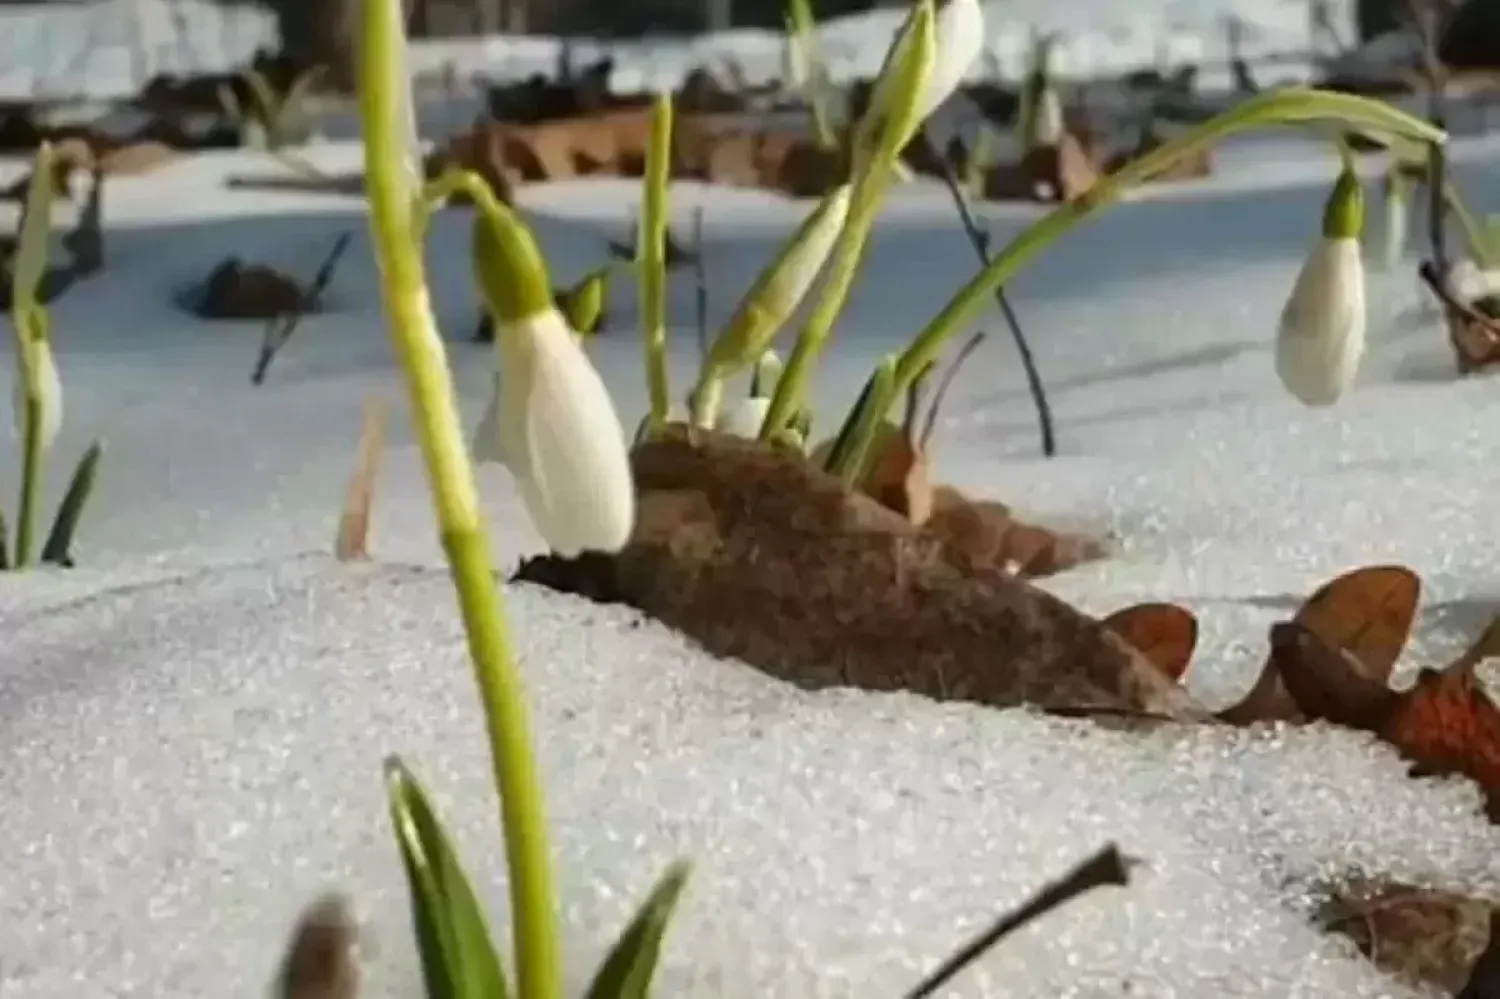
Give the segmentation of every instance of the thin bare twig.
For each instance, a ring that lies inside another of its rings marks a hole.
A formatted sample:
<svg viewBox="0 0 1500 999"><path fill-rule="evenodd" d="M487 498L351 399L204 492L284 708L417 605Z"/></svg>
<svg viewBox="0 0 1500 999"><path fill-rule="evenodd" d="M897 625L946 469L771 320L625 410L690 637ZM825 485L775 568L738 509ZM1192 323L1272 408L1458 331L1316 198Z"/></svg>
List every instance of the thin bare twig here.
<svg viewBox="0 0 1500 999"><path fill-rule="evenodd" d="M935 431L937 419L942 405L961 367L987 337L986 331L978 331L963 345L941 378L931 400L919 439L920 450L926 450Z"/></svg>
<svg viewBox="0 0 1500 999"><path fill-rule="evenodd" d="M1041 890L1019 908L1005 915L944 962L927 978L906 994L905 999L927 999L1009 934L1060 906L1098 887L1127 885L1132 861L1120 853L1112 843L1075 868L1062 878Z"/></svg>
<svg viewBox="0 0 1500 999"><path fill-rule="evenodd" d="M1033 353L1023 332L1018 318L1003 288L997 288L995 297L1020 357L1031 397L1037 413L1043 455L1049 458L1056 455L1056 439L1050 405ZM977 222L948 157L937 155L935 146L924 130L921 134L933 161L941 164L942 179L951 196L963 227L982 265L989 266L991 235Z"/></svg>
<svg viewBox="0 0 1500 999"><path fill-rule="evenodd" d="M270 365L276 353L287 343L298 327L304 315L315 309L321 296L332 279L337 266L351 241L353 233L347 230L340 236L320 267L311 283L300 298L297 308L291 313L273 318L266 326L261 350L251 377L252 385L259 385L263 383Z"/></svg>

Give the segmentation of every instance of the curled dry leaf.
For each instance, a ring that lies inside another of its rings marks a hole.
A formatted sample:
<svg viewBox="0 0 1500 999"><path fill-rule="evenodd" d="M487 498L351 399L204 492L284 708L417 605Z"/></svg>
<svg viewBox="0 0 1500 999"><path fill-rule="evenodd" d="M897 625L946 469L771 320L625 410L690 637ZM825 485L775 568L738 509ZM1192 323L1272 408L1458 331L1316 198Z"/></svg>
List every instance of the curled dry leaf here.
<svg viewBox="0 0 1500 999"><path fill-rule="evenodd" d="M928 522L933 512L933 490L928 477L927 456L902 434L893 434L880 452L865 482L864 491L883 505L906 518L915 525L920 526Z"/></svg>
<svg viewBox="0 0 1500 999"><path fill-rule="evenodd" d="M1488 940L1492 908L1491 901L1424 887L1362 877L1353 877L1324 889L1327 896L1313 917L1322 929L1347 936L1376 966L1409 987L1417 989L1434 987L1451 996L1471 980L1471 970L1476 968Z"/></svg>
<svg viewBox="0 0 1500 999"><path fill-rule="evenodd" d="M1145 603L1118 610L1104 619L1102 624L1140 652L1154 665L1174 680L1181 680L1188 669L1198 636L1198 621L1191 612L1177 605L1168 603Z"/></svg>
<svg viewBox="0 0 1500 999"><path fill-rule="evenodd" d="M1378 679L1349 652L1335 649L1305 626L1286 622L1272 628L1272 659L1299 711L1307 718L1332 722L1376 734L1412 762L1415 775L1462 775L1473 779L1487 796L1489 818L1500 821L1500 713L1472 668L1462 658L1445 670L1422 669L1415 684L1407 691L1392 691L1384 679Z"/></svg>
<svg viewBox="0 0 1500 999"><path fill-rule="evenodd" d="M1102 542L1085 536L1057 532L1018 520L1006 505L995 501L971 500L953 487L939 486L933 492L933 510L926 527L939 536L972 565L993 567L1025 578L1046 576L1104 556L1107 550Z"/></svg>
<svg viewBox="0 0 1500 999"><path fill-rule="evenodd" d="M1293 619L1334 649L1348 651L1367 676L1384 687L1408 639L1420 597L1420 580L1412 570L1397 565L1378 565L1351 570L1324 584L1303 604ZM1260 721L1298 721L1306 719L1289 693L1280 672L1269 658L1251 690L1238 702L1220 713L1220 719L1232 724L1248 724Z"/></svg>

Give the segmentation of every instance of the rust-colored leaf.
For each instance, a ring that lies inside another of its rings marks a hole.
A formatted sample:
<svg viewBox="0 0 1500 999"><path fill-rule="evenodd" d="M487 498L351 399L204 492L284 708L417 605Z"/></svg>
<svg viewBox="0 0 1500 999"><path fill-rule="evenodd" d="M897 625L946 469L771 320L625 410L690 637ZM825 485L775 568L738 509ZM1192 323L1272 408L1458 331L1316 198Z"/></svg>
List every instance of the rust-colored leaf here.
<svg viewBox="0 0 1500 999"><path fill-rule="evenodd" d="M1395 564L1359 568L1341 575L1319 588L1297 613L1293 620L1317 634L1326 644L1348 651L1369 670L1369 675L1388 679L1408 640L1420 597L1420 578L1409 569Z"/></svg>
<svg viewBox="0 0 1500 999"><path fill-rule="evenodd" d="M1414 687L1400 695L1394 710L1378 732L1412 762L1419 773L1435 775L1460 774L1472 778L1486 794L1491 821L1500 820L1500 713L1472 669L1460 666L1443 671L1422 670Z"/></svg>
<svg viewBox="0 0 1500 999"><path fill-rule="evenodd" d="M1188 668L1198 637L1198 621L1191 612L1175 604L1155 602L1136 605L1119 610L1105 618L1102 624L1139 651L1153 664L1174 680L1181 680Z"/></svg>
<svg viewBox="0 0 1500 999"><path fill-rule="evenodd" d="M1408 568L1392 565L1360 567L1323 584L1300 608L1292 621L1312 631L1326 646L1351 653L1362 675L1385 685L1408 639L1420 597L1420 578ZM1251 690L1239 702L1219 714L1220 719L1233 724L1248 724L1260 721L1302 721L1307 719L1284 685L1281 670L1269 657Z"/></svg>
<svg viewBox="0 0 1500 999"><path fill-rule="evenodd" d="M348 483L335 539L334 554L340 562L360 560L368 557L368 539L372 508L384 436L385 406L383 399L372 398L367 405L354 468Z"/></svg>

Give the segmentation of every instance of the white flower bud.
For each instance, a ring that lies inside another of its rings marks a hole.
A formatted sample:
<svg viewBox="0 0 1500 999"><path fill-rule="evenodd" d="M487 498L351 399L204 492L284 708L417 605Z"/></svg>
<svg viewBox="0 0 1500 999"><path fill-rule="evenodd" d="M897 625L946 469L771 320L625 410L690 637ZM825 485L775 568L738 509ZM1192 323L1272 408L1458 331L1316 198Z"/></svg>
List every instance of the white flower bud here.
<svg viewBox="0 0 1500 999"><path fill-rule="evenodd" d="M617 552L627 544L634 526L635 498L626 437L605 384L561 314L552 309L497 327L498 354L503 360L472 450L477 462L501 461L509 469L536 528L556 555L573 558L585 551Z"/></svg>
<svg viewBox="0 0 1500 999"><path fill-rule="evenodd" d="M1364 348L1366 321L1365 275L1359 240L1363 217L1362 193L1357 177L1347 169L1342 172L1325 208L1322 237L1313 249L1298 276L1280 318L1276 348L1276 370L1287 391L1308 406L1326 406L1336 402L1353 383Z"/></svg>

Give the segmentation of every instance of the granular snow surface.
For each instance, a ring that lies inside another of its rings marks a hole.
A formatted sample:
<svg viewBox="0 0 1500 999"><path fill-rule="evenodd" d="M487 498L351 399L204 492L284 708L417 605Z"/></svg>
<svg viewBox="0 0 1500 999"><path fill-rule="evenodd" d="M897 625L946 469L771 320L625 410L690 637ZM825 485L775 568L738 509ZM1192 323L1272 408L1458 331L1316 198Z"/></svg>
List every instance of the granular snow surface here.
<svg viewBox="0 0 1500 999"><path fill-rule="evenodd" d="M80 539L83 569L0 578L0 994L9 999L262 995L296 911L327 886L351 893L370 929L370 999L419 994L403 885L382 799L381 758L399 752L430 785L503 929L503 870L488 756L456 612L378 305L358 201L223 189L224 176L273 170L243 155L207 155L116 186L107 199L110 267L57 302L53 316L69 411L55 461L64 468L94 435L108 437L102 483ZM1101 890L1019 934L965 975L949 994L966 996L1405 997L1406 992L1305 919L1310 881L1355 869L1484 894L1500 891L1500 838L1482 818L1478 791L1464 781L1412 781L1394 754L1365 736L1328 727L1114 731L1093 724L891 695L796 692L626 612L518 585L507 590L546 781L572 984L578 988L662 866L680 855L697 865L666 954L661 996L894 997L995 915L1110 840L1144 863L1129 888ZM1437 324L1419 314L1412 277L1372 278L1373 344L1358 390L1333 410L1301 409L1276 385L1269 339L1337 162L1328 150L1278 139L1259 185L1251 146L1226 157L1227 182L1158 190L1069 238L1011 289L1053 396L1062 454L1042 460L1022 377L1000 326L960 378L936 440L938 475L1056 525L1115 534L1117 553L1044 584L1093 613L1160 598L1192 607L1204 632L1190 682L1208 703L1225 703L1247 687L1266 651L1266 631L1323 580L1359 564L1400 561L1424 576L1424 611L1402 669L1445 663L1497 611L1493 381L1455 382ZM919 182L896 192L819 383L817 410L828 429L878 356L899 346L974 269L942 190ZM322 315L309 318L258 389L247 384L260 328L187 321L172 300L229 252L306 274L342 230L357 234ZM714 322L808 208L770 196L685 186L674 195L679 227L702 204ZM594 181L535 188L525 198L560 282L577 278L626 230L634 188ZM368 565L340 566L326 555L365 400L374 393L397 401ZM469 427L489 385L490 352L467 342L476 306L465 257L466 217L455 210L436 224L428 262ZM631 425L645 403L633 288L622 278L610 301L615 326L590 347ZM479 476L501 565L539 548L504 471L487 466ZM672 292L674 371L681 386L694 365L691 281L675 277ZM1494 209L1494 141L1456 144L1460 182ZM996 236L1015 232L1036 210L989 207ZM6 442L0 496L14 496L15 444ZM358 158L346 147L309 154L330 169Z"/></svg>

